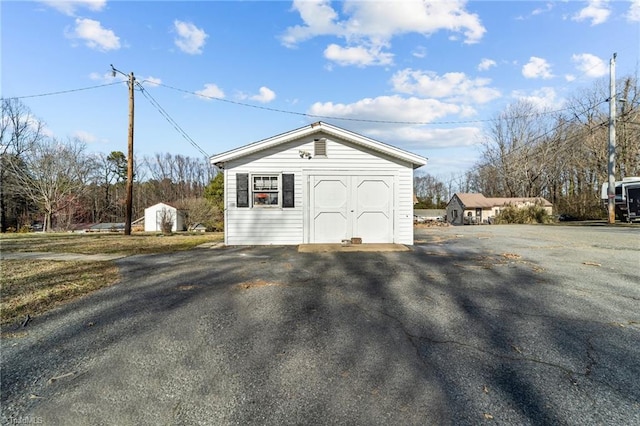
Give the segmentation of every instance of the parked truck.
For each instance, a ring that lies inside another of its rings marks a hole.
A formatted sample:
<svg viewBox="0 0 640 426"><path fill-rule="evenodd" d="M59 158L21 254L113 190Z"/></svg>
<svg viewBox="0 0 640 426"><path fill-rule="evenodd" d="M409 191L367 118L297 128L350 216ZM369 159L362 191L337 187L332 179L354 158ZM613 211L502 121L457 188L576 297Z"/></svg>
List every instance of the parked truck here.
<svg viewBox="0 0 640 426"><path fill-rule="evenodd" d="M640 220L640 177L627 177L620 181L615 181L615 215L617 220L627 222L631 222L636 220ZM603 183L601 190L601 198L604 208L608 210L608 183Z"/></svg>

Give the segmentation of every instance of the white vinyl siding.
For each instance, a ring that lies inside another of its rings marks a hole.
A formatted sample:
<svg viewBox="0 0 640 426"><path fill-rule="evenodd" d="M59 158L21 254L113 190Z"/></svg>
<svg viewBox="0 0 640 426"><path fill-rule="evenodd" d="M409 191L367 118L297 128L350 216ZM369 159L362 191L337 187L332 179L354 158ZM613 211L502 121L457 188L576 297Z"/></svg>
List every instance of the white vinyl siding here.
<svg viewBox="0 0 640 426"><path fill-rule="evenodd" d="M413 233L413 170L409 164L407 167L399 168L396 185L397 185L395 198L396 208L395 214L396 224L395 235L396 243L409 245L413 245L414 234Z"/></svg>
<svg viewBox="0 0 640 426"><path fill-rule="evenodd" d="M346 141L338 140L327 135L315 135L285 143L229 161L225 165L225 244L230 245L261 245L268 244L279 245L300 244L308 242L308 236L305 229L305 220L308 221L308 176L329 173L349 175L359 174L366 175L375 175L379 173L393 176L393 191L394 195L393 208L393 243L413 244L413 171L412 164ZM271 175L294 174L294 208L249 208L236 206L236 173L245 173L250 176ZM326 137L326 147L327 157L311 158L301 158L300 151L314 152L314 139Z"/></svg>

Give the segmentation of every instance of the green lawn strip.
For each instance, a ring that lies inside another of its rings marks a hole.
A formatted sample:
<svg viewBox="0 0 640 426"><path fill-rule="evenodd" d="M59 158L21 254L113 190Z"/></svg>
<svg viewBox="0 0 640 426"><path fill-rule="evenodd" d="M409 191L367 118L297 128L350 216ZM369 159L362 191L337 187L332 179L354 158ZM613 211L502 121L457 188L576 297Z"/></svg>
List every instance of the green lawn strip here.
<svg viewBox="0 0 640 426"><path fill-rule="evenodd" d="M23 321L28 314L33 317L43 313L61 304L77 298L101 288L112 285L120 280L118 269L112 262L45 261L39 260L26 262L21 260L3 260L1 264L2 274L0 298L0 321L2 325Z"/></svg>

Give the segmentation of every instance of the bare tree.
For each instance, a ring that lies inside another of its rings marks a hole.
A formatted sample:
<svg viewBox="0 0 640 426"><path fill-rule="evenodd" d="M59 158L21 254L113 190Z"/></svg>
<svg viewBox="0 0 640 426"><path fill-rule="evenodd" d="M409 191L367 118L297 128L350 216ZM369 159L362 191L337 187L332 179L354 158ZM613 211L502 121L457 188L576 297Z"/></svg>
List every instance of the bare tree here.
<svg viewBox="0 0 640 426"><path fill-rule="evenodd" d="M607 180L608 142L608 91L606 82L601 80L567 98L563 112L549 114L521 101L510 106L501 113L487 130L482 159L468 175L466 184L467 188L493 196L542 196L552 201L557 211L585 218L601 217L604 213L600 198L600 186ZM626 102L618 103L617 139L616 160L618 167L617 179L640 174L640 95L637 78L625 77L620 80L621 96Z"/></svg>
<svg viewBox="0 0 640 426"><path fill-rule="evenodd" d="M45 216L44 231L50 231L52 227L52 219L55 213L65 208L80 198L87 189L92 179L95 168L94 159L85 154L85 145L77 140L72 140L66 143L62 143L53 138L44 138L32 144L29 150L24 153L20 163L24 167L18 167L15 161L11 166L17 177L22 193L42 210Z"/></svg>
<svg viewBox="0 0 640 426"><path fill-rule="evenodd" d="M158 215L157 219L163 234L169 235L172 233L174 225L177 219L173 211L163 206L162 210L158 211L157 214Z"/></svg>
<svg viewBox="0 0 640 426"><path fill-rule="evenodd" d="M489 195L513 197L520 196L539 196L541 189L540 183L549 150L543 149L545 138L550 129L549 121L545 115L546 111L542 111L529 101L520 100L510 105L494 119L484 139L483 166L493 170L494 187Z"/></svg>
<svg viewBox="0 0 640 426"><path fill-rule="evenodd" d="M35 117L31 112L20 100L14 98L2 99L0 127L0 231L6 233L8 217L7 213L9 201L15 198L17 194L16 178L13 172L20 164L20 160L25 152L31 149L32 145L40 141L43 136L44 123Z"/></svg>

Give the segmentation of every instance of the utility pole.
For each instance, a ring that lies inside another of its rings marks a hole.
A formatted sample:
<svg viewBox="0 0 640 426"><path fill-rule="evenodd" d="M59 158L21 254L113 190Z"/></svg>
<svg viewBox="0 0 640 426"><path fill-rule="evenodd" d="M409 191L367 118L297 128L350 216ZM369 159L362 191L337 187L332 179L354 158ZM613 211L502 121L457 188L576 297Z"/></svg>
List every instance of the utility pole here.
<svg viewBox="0 0 640 426"><path fill-rule="evenodd" d="M115 76L116 72L121 74L127 76L128 80L129 96L129 115L128 138L127 172L126 197L125 225L124 230L124 234L128 236L131 235L132 213L133 185L133 180L134 174L133 170L134 166L133 160L134 152L133 141L134 143L134 89L135 79L133 71L127 75L116 69L111 64L112 72L112 76Z"/></svg>
<svg viewBox="0 0 640 426"><path fill-rule="evenodd" d="M616 54L615 52L610 60L610 77L609 118L609 133L608 156L608 188L607 192L608 198L608 224L615 224L615 177L616 167L615 160L616 138L615 132L616 114L616 105L617 107L616 96L615 67Z"/></svg>

